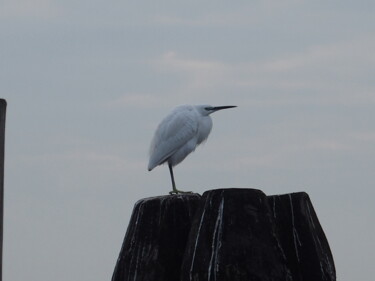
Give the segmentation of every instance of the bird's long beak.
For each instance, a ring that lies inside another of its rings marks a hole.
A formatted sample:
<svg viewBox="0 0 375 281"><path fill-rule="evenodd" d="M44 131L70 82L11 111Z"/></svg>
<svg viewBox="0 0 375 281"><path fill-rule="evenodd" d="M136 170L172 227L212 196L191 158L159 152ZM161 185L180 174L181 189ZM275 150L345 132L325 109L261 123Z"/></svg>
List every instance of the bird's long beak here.
<svg viewBox="0 0 375 281"><path fill-rule="evenodd" d="M216 107L212 107L212 111L216 111L224 109L233 108L238 106L214 106Z"/></svg>

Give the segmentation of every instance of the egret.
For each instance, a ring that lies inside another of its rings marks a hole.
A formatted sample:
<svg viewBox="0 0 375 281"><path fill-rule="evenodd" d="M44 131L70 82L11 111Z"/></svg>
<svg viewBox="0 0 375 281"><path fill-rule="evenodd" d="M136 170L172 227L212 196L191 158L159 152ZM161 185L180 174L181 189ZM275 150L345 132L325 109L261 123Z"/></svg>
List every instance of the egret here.
<svg viewBox="0 0 375 281"><path fill-rule="evenodd" d="M185 159L187 155L188 155L195 150L197 146L206 140L210 133L212 128L212 121L210 114L219 110L236 107L237 106L221 106L199 105L183 105L175 108L164 118L158 126L151 143L150 148L150 155L148 167L149 172L157 166L167 163L169 168L173 189L169 194L190 193L190 192L181 191L176 188L173 172L173 167L175 166Z"/></svg>

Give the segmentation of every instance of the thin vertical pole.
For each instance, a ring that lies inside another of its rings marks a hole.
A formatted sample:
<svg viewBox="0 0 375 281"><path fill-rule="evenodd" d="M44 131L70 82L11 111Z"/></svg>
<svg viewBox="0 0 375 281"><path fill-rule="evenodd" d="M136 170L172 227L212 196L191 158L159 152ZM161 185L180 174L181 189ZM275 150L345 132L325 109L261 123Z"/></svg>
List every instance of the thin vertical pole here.
<svg viewBox="0 0 375 281"><path fill-rule="evenodd" d="M5 99L0 99L0 281L2 281L2 272L3 266L2 268L3 252L3 222L4 202L4 162L5 128L6 112L6 108L7 104Z"/></svg>

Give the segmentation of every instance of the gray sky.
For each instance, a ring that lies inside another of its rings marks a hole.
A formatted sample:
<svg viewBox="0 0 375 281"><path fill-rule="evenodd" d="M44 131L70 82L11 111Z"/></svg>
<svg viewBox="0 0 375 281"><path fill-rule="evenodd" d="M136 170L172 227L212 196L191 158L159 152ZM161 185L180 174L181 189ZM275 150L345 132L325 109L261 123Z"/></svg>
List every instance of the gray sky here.
<svg viewBox="0 0 375 281"><path fill-rule="evenodd" d="M1 0L0 5L0 37L1 43L0 96L8 100L6 148L4 280L56 281L77 280L92 281L110 280L133 206L138 199L167 193L171 187L168 169L160 166L151 172L147 172L148 148L156 125L172 107L181 104L239 105L236 109L219 112L213 115L214 127L207 144L199 148L174 170L178 188L201 193L208 189L228 187L259 188L269 195L301 191L309 193L332 249L339 279L343 281L361 280L370 281L375 274L374 216L375 148L375 26L373 1L275 1L190 1L184 4L176 1L107 1Z"/></svg>

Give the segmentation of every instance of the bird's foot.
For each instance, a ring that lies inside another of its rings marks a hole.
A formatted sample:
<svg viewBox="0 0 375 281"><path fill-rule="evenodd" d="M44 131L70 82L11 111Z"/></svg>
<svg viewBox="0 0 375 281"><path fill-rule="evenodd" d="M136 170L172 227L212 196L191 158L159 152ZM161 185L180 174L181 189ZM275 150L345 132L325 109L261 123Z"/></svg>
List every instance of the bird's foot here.
<svg viewBox="0 0 375 281"><path fill-rule="evenodd" d="M171 195L186 194L191 194L194 192L190 191L183 191L176 189L173 190L168 193Z"/></svg>

